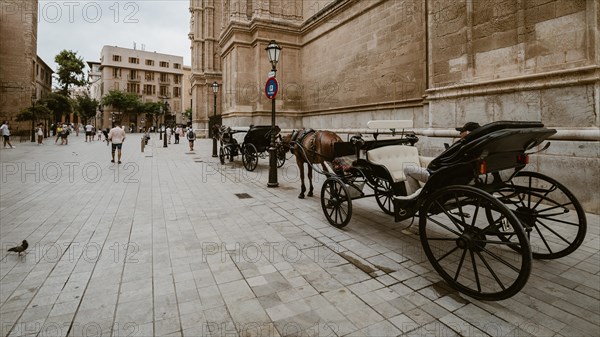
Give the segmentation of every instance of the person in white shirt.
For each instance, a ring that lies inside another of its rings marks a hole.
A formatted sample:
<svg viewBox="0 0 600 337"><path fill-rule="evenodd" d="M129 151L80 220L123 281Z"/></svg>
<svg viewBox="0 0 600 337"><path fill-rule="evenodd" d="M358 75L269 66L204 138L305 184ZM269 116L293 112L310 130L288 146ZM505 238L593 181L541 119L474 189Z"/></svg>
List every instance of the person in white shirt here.
<svg viewBox="0 0 600 337"><path fill-rule="evenodd" d="M41 123L39 123L37 127L37 131L38 145L42 145L43 143L43 135L44 137L43 128L43 124Z"/></svg>
<svg viewBox="0 0 600 337"><path fill-rule="evenodd" d="M171 144L171 142L172 130L170 126L169 125L166 129L166 134L168 138L168 143Z"/></svg>
<svg viewBox="0 0 600 337"><path fill-rule="evenodd" d="M93 141L93 127L92 125L88 123L85 127L85 132L86 138L85 142L88 142L88 138L90 142Z"/></svg>
<svg viewBox="0 0 600 337"><path fill-rule="evenodd" d="M179 126L177 126L174 131L175 140L175 144L179 144L181 129Z"/></svg>
<svg viewBox="0 0 600 337"><path fill-rule="evenodd" d="M125 132L122 128L118 126L113 127L108 134L108 141L112 142L112 158L111 162L114 163L115 161L115 152L118 148L118 164L122 163L121 162L122 150L122 145L126 137Z"/></svg>
<svg viewBox="0 0 600 337"><path fill-rule="evenodd" d="M0 127L0 133L2 134L3 138L3 144L5 149L6 147L7 143L11 148L15 148L14 147L10 142L10 137L9 122L7 121L3 121L2 125Z"/></svg>

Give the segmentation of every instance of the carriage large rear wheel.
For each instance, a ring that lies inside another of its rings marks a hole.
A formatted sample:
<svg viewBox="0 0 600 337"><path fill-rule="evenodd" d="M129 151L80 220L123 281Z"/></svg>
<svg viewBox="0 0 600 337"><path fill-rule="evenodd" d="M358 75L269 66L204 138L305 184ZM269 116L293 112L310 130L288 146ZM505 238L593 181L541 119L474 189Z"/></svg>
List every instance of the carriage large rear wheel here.
<svg viewBox="0 0 600 337"><path fill-rule="evenodd" d="M534 258L543 259L554 259L563 257L575 251L582 243L585 237L587 226L585 213L581 205L574 195L564 186L555 180L545 175L535 172L519 171L506 186L493 194L508 207L519 219L527 233ZM494 218L494 221L505 222L504 218ZM500 238L511 240L510 236Z"/></svg>
<svg viewBox="0 0 600 337"><path fill-rule="evenodd" d="M394 215L393 196L393 191L392 186L388 180L379 178L376 178L375 181L374 192L376 201L379 206L386 214L390 215Z"/></svg>
<svg viewBox="0 0 600 337"><path fill-rule="evenodd" d="M528 239L517 217L501 202L485 191L469 186L449 186L434 192L419 209L420 219L420 239L427 257L440 276L454 288L467 295L480 300L500 300L508 298L519 292L525 285L530 274L532 257ZM503 217L510 226L503 226L500 222L489 221L487 214L492 214L494 218Z"/></svg>
<svg viewBox="0 0 600 337"><path fill-rule="evenodd" d="M349 194L349 191L344 182L340 179L336 177L331 177L326 179L321 190L321 203L322 209L329 223L338 228L342 228L348 224L352 215L352 200Z"/></svg>
<svg viewBox="0 0 600 337"><path fill-rule="evenodd" d="M245 144L243 148L242 159L244 167L249 171L252 171L256 169L258 161L258 152L256 148L253 144L249 143L251 144Z"/></svg>

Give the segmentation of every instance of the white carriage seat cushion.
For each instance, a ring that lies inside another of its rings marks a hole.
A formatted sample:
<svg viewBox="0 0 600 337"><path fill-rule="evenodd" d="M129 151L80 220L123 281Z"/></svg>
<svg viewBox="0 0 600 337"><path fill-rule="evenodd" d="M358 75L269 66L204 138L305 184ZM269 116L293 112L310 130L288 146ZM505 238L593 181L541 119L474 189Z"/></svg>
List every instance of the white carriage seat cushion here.
<svg viewBox="0 0 600 337"><path fill-rule="evenodd" d="M393 145L389 146L386 146L367 151L367 160L375 164L385 166L390 173L395 183L407 180L404 174L404 167L411 165L421 166L420 160L417 148L413 146L401 145Z"/></svg>

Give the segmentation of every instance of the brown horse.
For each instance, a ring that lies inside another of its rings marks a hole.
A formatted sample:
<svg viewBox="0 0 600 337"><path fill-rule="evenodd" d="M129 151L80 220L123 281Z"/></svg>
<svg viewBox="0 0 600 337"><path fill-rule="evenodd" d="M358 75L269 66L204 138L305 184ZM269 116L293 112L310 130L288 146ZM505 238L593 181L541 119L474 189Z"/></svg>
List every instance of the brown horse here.
<svg viewBox="0 0 600 337"><path fill-rule="evenodd" d="M324 161L332 161L334 158L333 144L337 142L342 142L342 140L336 133L329 131L315 131L311 129L303 129L301 130L294 130L292 134L284 136L282 140L285 145L290 147L290 152L294 154L296 158L296 162L300 170L301 184L301 192L298 197L302 199L305 196L306 188L304 180L304 163L307 163L308 170L309 188L307 196L313 196L312 172L313 170L312 164L320 164L325 171Z"/></svg>

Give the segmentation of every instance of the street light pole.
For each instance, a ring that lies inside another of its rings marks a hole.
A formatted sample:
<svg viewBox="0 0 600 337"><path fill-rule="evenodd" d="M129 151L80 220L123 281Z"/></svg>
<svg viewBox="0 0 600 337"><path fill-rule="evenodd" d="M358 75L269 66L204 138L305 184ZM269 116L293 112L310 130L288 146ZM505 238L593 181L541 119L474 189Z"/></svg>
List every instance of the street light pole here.
<svg viewBox="0 0 600 337"><path fill-rule="evenodd" d="M167 137L168 137L166 133L167 126L166 123L166 117L169 112L169 105L167 101L167 97L165 96L163 96L164 114L165 125L164 126L165 130L164 131L163 143L163 147L166 148L168 147L167 142Z"/></svg>
<svg viewBox="0 0 600 337"><path fill-rule="evenodd" d="M270 187L279 187L277 176L277 157L275 144L276 142L276 119L275 115L276 103L275 96L273 96L271 100L272 100L271 123L271 139L269 151L269 178L267 186ZM275 77L277 69L276 67L278 62L281 50L281 47L277 44L275 40L271 40L269 44L266 48L267 54L272 66L273 77Z"/></svg>
<svg viewBox="0 0 600 337"><path fill-rule="evenodd" d="M37 99L37 94L35 90L32 94L31 98L32 104L32 110L31 129L31 142L35 142L35 103Z"/></svg>
<svg viewBox="0 0 600 337"><path fill-rule="evenodd" d="M213 138L212 157L217 157L217 134L216 134L214 126L216 122L216 102L217 94L219 90L219 85L215 80L212 85L213 94L214 98L214 104L213 127L211 128L213 133L212 138Z"/></svg>

